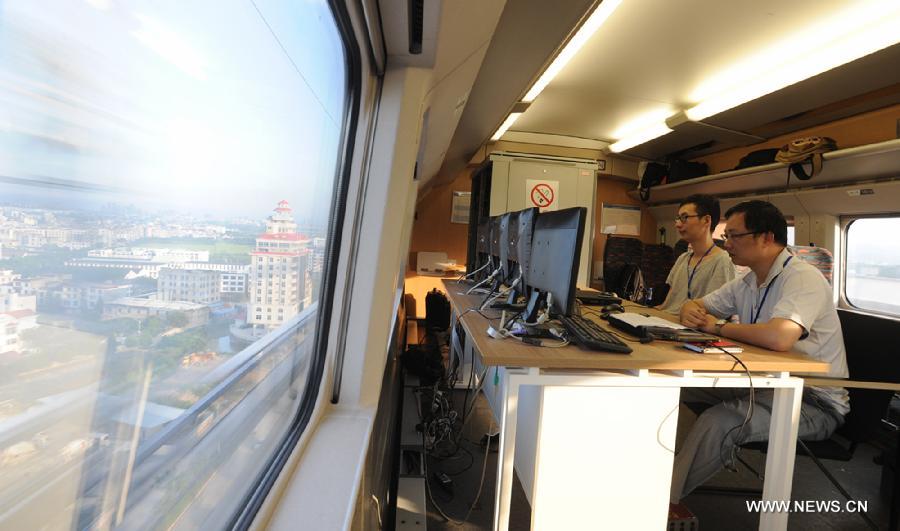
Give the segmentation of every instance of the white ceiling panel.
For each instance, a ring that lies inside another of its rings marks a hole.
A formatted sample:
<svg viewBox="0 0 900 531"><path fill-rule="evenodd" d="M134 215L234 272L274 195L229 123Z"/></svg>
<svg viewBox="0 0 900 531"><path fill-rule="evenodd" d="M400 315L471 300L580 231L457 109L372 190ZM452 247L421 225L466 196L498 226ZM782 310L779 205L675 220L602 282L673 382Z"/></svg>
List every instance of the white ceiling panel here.
<svg viewBox="0 0 900 531"><path fill-rule="evenodd" d="M619 140L628 125L648 113L687 108L698 102L704 94L747 73L764 70L774 45L788 42L806 27L845 17L844 11L863 2L847 0L764 0L744 1L698 0L624 0L602 27L539 96L513 126L512 130L586 137L607 141ZM802 36L792 44L800 52L805 52Z"/></svg>

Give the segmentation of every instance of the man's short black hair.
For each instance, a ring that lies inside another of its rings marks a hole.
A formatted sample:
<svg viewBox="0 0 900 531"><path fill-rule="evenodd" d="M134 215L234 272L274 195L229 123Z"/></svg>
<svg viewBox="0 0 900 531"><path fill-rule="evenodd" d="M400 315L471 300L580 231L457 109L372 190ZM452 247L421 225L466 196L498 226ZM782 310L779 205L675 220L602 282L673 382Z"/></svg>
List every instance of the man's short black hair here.
<svg viewBox="0 0 900 531"><path fill-rule="evenodd" d="M746 230L762 234L770 232L774 235L775 242L787 247L787 222L781 211L774 205L766 201L758 200L750 200L738 204L728 210L725 215L726 219L734 214L744 213Z"/></svg>
<svg viewBox="0 0 900 531"><path fill-rule="evenodd" d="M696 212L700 217L709 215L711 219L710 228L710 233L714 232L720 220L720 205L718 200L712 196L704 194L695 194L686 198L679 204L679 208L687 204L695 204Z"/></svg>

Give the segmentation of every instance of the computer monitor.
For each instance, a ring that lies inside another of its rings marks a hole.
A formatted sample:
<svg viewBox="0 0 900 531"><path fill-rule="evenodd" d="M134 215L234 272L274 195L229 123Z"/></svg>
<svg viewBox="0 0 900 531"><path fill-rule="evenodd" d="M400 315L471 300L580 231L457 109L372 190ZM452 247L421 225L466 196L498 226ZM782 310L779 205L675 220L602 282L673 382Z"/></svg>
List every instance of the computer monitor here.
<svg viewBox="0 0 900 531"><path fill-rule="evenodd" d="M477 235L476 250L478 254L490 254L490 219L486 219L477 225Z"/></svg>
<svg viewBox="0 0 900 531"><path fill-rule="evenodd" d="M474 247L475 252L474 258L468 266L468 273L471 275L477 271L479 273L472 276L477 280L486 276L485 271L490 255L490 220L486 217L478 225L476 231L476 241Z"/></svg>
<svg viewBox="0 0 900 531"><path fill-rule="evenodd" d="M502 277L507 283L511 282L517 273L518 269L515 265L517 256L518 226L518 212L510 212L502 215L500 225L501 229L500 240L500 262L502 269Z"/></svg>
<svg viewBox="0 0 900 531"><path fill-rule="evenodd" d="M530 263L528 274L528 285L534 289L529 302L527 313L530 321L536 315L539 308L546 300L547 294L551 295L550 314L569 315L574 311L576 283L586 220L587 209L583 207L576 207L551 212L545 212L538 215L533 232Z"/></svg>
<svg viewBox="0 0 900 531"><path fill-rule="evenodd" d="M539 214L539 208L533 207L519 211L517 220L518 224L517 239L517 243L515 255L515 260L522 270L523 274L523 285L527 284L528 270L530 266L534 225Z"/></svg>
<svg viewBox="0 0 900 531"><path fill-rule="evenodd" d="M469 222L467 230L468 235L466 260L467 272L472 273L484 265L482 254L477 248L478 236L478 230L482 223L489 219L492 163L487 161L473 173L472 178L471 198L469 212Z"/></svg>
<svg viewBox="0 0 900 531"><path fill-rule="evenodd" d="M495 259L495 265L499 265L500 252L501 244L500 246L501 236L501 216L495 216L490 218L490 253Z"/></svg>

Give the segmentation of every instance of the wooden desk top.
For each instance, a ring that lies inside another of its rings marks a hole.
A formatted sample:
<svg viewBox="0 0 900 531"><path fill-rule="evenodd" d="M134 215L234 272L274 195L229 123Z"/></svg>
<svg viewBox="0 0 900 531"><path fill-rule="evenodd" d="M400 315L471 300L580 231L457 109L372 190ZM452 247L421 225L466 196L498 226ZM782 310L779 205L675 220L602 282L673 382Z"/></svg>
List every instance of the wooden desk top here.
<svg viewBox="0 0 900 531"><path fill-rule="evenodd" d="M660 341L645 344L625 341L634 351L627 355L590 351L571 345L561 348L550 348L528 345L511 339L499 340L492 338L485 333L491 321L474 311L463 314L461 322L473 341L486 366L538 367L548 369L632 369L719 371L744 371L728 354L704 354L691 352L676 342ZM785 353L772 351L734 341L744 347L744 352L737 355L751 371L778 372L826 373L830 365L798 353ZM457 284L455 280L444 279L443 283L454 310L458 315L482 300L483 296L465 296L469 284ZM585 315L606 329L615 331L626 337L625 333L612 328L605 322L591 315ZM671 319L671 315L638 306L641 313L650 313ZM494 323L498 323L499 314L498 310L484 310L485 315L498 318ZM632 311L637 308L629 308L626 303L626 310Z"/></svg>

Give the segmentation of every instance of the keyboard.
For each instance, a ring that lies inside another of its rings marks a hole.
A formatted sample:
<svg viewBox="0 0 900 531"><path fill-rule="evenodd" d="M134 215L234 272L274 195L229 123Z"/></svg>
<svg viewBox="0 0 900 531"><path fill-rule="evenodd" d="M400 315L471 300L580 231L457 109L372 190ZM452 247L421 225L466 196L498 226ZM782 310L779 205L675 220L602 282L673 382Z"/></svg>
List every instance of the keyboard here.
<svg viewBox="0 0 900 531"><path fill-rule="evenodd" d="M592 321L580 316L562 316L558 318L575 342L588 349L595 350L626 354L631 353L632 349L611 333L602 329L599 325Z"/></svg>
<svg viewBox="0 0 900 531"><path fill-rule="evenodd" d="M576 290L576 298L584 304L589 305L595 305L604 306L612 304L621 304L622 299L610 293L584 290Z"/></svg>

